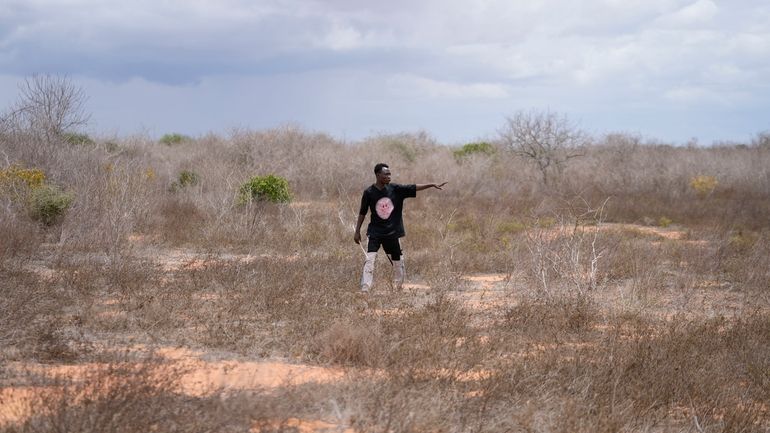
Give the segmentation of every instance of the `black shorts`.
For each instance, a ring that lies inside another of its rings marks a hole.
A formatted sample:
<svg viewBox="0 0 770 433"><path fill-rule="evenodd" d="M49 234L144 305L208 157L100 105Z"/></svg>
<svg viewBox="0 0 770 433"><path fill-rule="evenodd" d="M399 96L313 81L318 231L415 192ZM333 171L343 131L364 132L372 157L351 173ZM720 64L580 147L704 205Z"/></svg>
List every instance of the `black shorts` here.
<svg viewBox="0 0 770 433"><path fill-rule="evenodd" d="M400 260L402 253L399 238L395 237L387 237L385 238L369 238L367 250L369 252L377 252L381 246L382 246L386 254L390 255L391 259L395 261Z"/></svg>

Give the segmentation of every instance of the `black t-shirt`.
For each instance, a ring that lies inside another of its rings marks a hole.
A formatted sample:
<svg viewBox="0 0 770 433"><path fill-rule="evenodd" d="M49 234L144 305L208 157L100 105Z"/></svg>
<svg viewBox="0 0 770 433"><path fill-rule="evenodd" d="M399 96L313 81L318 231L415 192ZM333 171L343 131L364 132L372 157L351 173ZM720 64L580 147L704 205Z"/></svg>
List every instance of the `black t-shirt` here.
<svg viewBox="0 0 770 433"><path fill-rule="evenodd" d="M393 237L403 237L405 233L402 216L403 202L405 198L416 197L416 184L403 185L390 183L381 190L374 185L372 185L364 191L361 201L360 215L366 215L367 211L371 211L371 219L367 229L367 236L372 238Z"/></svg>

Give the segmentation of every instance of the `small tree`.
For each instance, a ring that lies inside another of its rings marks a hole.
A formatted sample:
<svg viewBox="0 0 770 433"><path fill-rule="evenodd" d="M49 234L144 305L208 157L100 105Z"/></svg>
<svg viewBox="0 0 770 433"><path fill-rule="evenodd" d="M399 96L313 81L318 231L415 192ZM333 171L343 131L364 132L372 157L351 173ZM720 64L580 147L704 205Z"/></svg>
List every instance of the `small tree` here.
<svg viewBox="0 0 770 433"><path fill-rule="evenodd" d="M761 147L770 148L770 131L762 131L757 134L752 140L752 145L757 147Z"/></svg>
<svg viewBox="0 0 770 433"><path fill-rule="evenodd" d="M513 116L507 118L507 123L500 132L502 142L515 154L535 164L541 173L543 182L548 184L552 172L561 173L569 160L583 155L583 148L588 140L586 134L571 124L564 115L548 112L526 112L520 111Z"/></svg>
<svg viewBox="0 0 770 433"><path fill-rule="evenodd" d="M83 90L72 83L67 76L47 75L34 75L25 79L19 87L20 93L19 99L7 115L3 116L1 123L4 129L12 129L42 134L46 141L50 143L55 138L62 138L67 133L74 133L80 127L86 125L90 117L84 110L84 105L87 98Z"/></svg>

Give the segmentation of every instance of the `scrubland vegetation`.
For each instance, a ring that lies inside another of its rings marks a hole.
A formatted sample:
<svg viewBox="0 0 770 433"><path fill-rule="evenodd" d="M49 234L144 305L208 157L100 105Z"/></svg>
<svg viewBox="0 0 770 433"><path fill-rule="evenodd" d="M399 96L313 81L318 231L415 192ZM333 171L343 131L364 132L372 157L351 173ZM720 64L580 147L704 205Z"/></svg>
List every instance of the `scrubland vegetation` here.
<svg viewBox="0 0 770 433"><path fill-rule="evenodd" d="M580 132L560 118L529 113L514 116L500 135L458 148L438 143L425 132L377 136L353 143L294 127L164 139L78 136L85 116L70 116L65 128L21 103L2 118L0 126L0 410L0 432L77 431L308 431L298 420L317 420L316 431L409 432L766 432L770 424L770 136L760 132L754 141L701 147L672 146L626 133L596 137L541 132ZM361 191L373 181L372 167L379 161L391 164L394 183L450 181L444 191L424 191L405 205L407 286L401 293L390 289L388 262L380 256L372 295L357 294L363 256L352 240ZM333 380L265 387L211 389L206 393L186 393L182 384L191 367L161 354L168 347L192 349L203 359L280 362L324 367L341 374ZM547 146L518 141L517 128L534 128Z"/></svg>

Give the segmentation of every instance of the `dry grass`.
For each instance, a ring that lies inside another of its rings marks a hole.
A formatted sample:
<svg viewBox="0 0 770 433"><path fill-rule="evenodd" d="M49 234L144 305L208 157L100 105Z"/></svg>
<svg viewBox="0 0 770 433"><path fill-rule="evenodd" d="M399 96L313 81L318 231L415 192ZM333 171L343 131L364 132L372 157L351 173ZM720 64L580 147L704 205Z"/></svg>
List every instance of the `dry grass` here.
<svg viewBox="0 0 770 433"><path fill-rule="evenodd" d="M756 146L725 148L672 148L609 137L566 168L562 178L545 187L527 164L503 152L456 160L451 151L423 134L380 136L352 145L290 127L266 131L236 131L229 137L204 136L176 147L160 146L145 137L124 138L116 147L30 149L15 141L3 150L13 161L40 168L77 198L62 223L42 229L0 196L0 395L10 406L16 388L29 389L25 417L0 425L0 431L271 431L494 432L501 431L578 432L631 431L758 432L770 429L770 298L770 266L768 149ZM410 285L400 293L390 289L388 260L379 256L374 292L365 297L356 293L363 254L351 240L361 190L371 181L370 167L381 160L392 164L397 181L432 182L451 176L446 191L425 191L406 205L405 252ZM289 383L269 390L217 389L203 396L180 392L180 381L193 366L146 354L146 348L171 346L198 350L200 358L238 363L264 360L341 368L343 377L332 381ZM270 173L287 177L297 199L291 204L235 204L237 186L250 176ZM691 190L690 179L699 175L716 176L718 183L710 195ZM180 189L168 188L182 170L196 171L201 183ZM99 365L87 376L42 374L64 366ZM504 277L484 282L466 276L493 272ZM27 375L17 366L39 366Z"/></svg>

